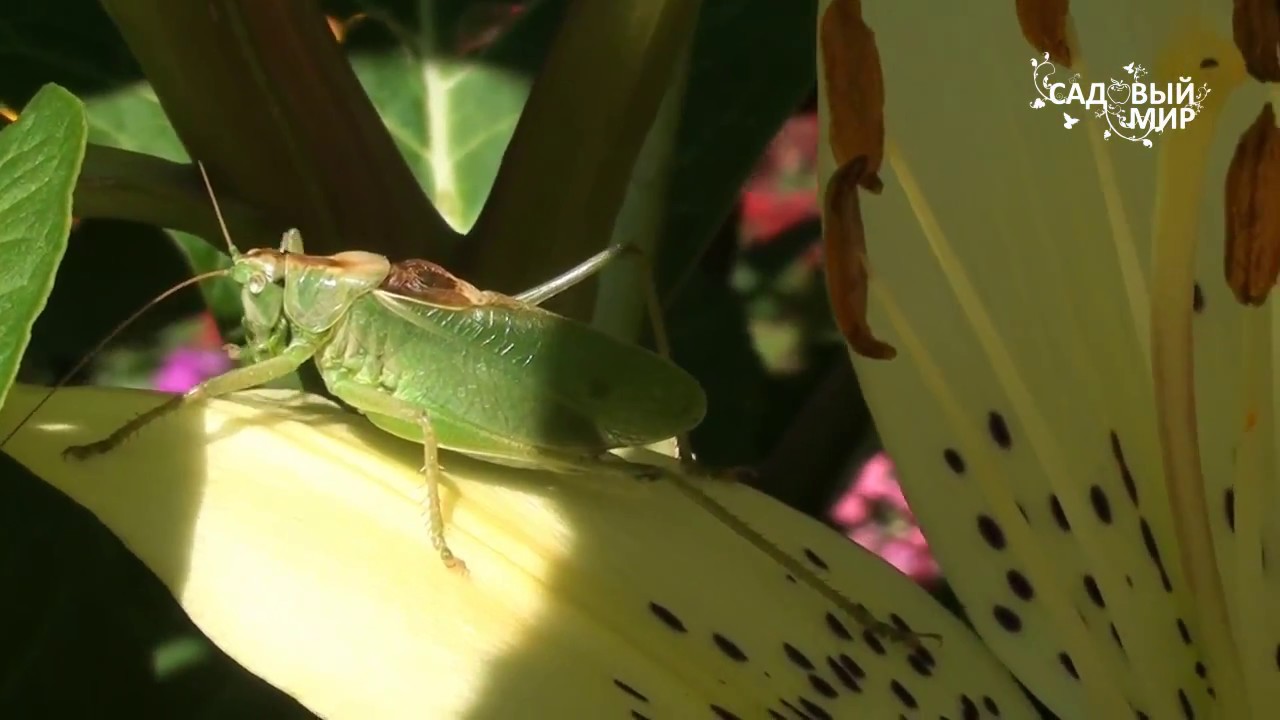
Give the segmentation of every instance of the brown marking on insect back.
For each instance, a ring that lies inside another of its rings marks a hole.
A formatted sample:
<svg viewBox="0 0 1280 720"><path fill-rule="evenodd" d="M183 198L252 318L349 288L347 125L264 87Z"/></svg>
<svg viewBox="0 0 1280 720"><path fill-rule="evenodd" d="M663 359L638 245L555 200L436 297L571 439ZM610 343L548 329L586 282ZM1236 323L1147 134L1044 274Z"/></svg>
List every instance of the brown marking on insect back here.
<svg viewBox="0 0 1280 720"><path fill-rule="evenodd" d="M1280 205L1274 201L1280 191L1280 133L1275 126L1275 118L1271 102L1263 106L1257 119L1241 136L1228 169L1225 192L1225 272L1227 282L1240 304L1259 306L1264 303L1280 272Z"/></svg>
<svg viewBox="0 0 1280 720"><path fill-rule="evenodd" d="M1280 58L1276 57L1280 45L1280 11L1275 0L1234 0L1232 21L1233 29L1233 38L1245 61L1246 68L1250 75L1259 81L1268 82L1280 81Z"/></svg>
<svg viewBox="0 0 1280 720"><path fill-rule="evenodd" d="M837 324L850 347L858 354L871 359L893 359L896 355L895 348L877 339L867 324L868 286L869 274L865 238L858 195L861 178L867 167L867 157L858 157L841 166L832 176L827 187L823 228L823 240L827 286Z"/></svg>
<svg viewBox="0 0 1280 720"><path fill-rule="evenodd" d="M1039 52L1048 53L1051 61L1067 66L1071 65L1073 55L1067 32L1069 9L1069 0L1016 0L1016 13L1023 36Z"/></svg>
<svg viewBox="0 0 1280 720"><path fill-rule="evenodd" d="M884 155L884 81L874 34L861 17L861 0L834 0L823 14L820 25L821 58L825 72L829 121L830 146L838 166L844 166L855 158L863 157L865 168L857 178L860 186L878 194L882 186L878 175Z"/></svg>
<svg viewBox="0 0 1280 720"><path fill-rule="evenodd" d="M485 304L487 293L457 277L437 264L423 259L410 259L392 264L390 271L379 289L432 304L453 307L467 307Z"/></svg>

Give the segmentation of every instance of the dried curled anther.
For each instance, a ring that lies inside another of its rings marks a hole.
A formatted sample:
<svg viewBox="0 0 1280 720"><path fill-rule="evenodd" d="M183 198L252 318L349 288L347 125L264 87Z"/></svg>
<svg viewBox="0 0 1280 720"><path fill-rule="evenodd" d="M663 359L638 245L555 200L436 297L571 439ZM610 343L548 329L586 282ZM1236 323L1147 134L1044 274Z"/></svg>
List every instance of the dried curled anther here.
<svg viewBox="0 0 1280 720"><path fill-rule="evenodd" d="M1275 200L1280 192L1280 131L1276 127L1272 105L1267 102L1253 124L1242 134L1227 172L1225 195L1225 272L1227 283L1241 304L1259 306L1264 303L1280 272L1280 205Z"/></svg>
<svg viewBox="0 0 1280 720"><path fill-rule="evenodd" d="M820 47L825 79L829 121L829 143L837 165L843 165L857 157L863 157L865 168L859 178L861 186L876 194L882 189L878 175L884 152L884 81L874 34L862 19L860 0L834 0L823 14L820 29Z"/></svg>
<svg viewBox="0 0 1280 720"><path fill-rule="evenodd" d="M865 238L858 194L863 175L867 167L867 157L861 156L839 167L828 183L825 200L823 230L826 281L833 311L839 329L852 349L863 357L886 360L896 357L896 349L875 337L867 322L869 273Z"/></svg>

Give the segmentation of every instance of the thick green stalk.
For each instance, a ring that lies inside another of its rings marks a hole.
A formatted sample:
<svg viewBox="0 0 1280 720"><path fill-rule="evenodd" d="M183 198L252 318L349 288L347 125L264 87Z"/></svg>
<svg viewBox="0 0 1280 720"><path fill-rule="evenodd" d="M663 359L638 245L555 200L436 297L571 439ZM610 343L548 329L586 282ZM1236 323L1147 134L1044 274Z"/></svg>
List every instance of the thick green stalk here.
<svg viewBox="0 0 1280 720"><path fill-rule="evenodd" d="M197 3L150 0L103 0L103 4L132 50L189 154L207 164L216 186L261 208L278 222L302 228L313 252L326 253L357 247L398 257L440 254L456 235L428 202L390 138L314 2L261 2L257 0L212 0Z"/></svg>
<svg viewBox="0 0 1280 720"><path fill-rule="evenodd" d="M697 0L574 0L566 12L562 28L534 85L489 198L472 233L478 242L467 244L470 275L496 290L516 291L540 282L602 248L611 236L639 153L694 31L701 3ZM577 292L555 306L559 311L583 318L591 316L591 297ZM511 263L515 248L529 242L542 249L531 263Z"/></svg>
<svg viewBox="0 0 1280 720"><path fill-rule="evenodd" d="M73 213L76 217L127 220L190 233L207 239L211 244L222 247L221 233L207 192L198 174L189 166L143 154L116 148L90 144L87 149L82 169L75 188ZM235 197L216 189L220 206L232 237L243 247L275 246L279 239L279 229Z"/></svg>

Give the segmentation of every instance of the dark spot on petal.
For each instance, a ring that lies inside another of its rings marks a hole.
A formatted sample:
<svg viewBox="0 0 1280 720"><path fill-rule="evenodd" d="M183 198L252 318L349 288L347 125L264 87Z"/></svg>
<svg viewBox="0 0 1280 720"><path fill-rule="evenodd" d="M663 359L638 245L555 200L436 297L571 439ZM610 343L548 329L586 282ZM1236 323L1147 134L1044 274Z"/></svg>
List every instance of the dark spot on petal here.
<svg viewBox="0 0 1280 720"><path fill-rule="evenodd" d="M933 664L927 659L922 657L918 654L914 652L908 656L908 663L917 674L926 677L932 676L932 668Z"/></svg>
<svg viewBox="0 0 1280 720"><path fill-rule="evenodd" d="M1057 657L1060 663L1069 675L1074 679L1078 680L1079 678L1078 672L1070 655L1065 652L1060 652Z"/></svg>
<svg viewBox="0 0 1280 720"><path fill-rule="evenodd" d="M918 708L918 702L906 687L896 680L890 681L890 687L892 691L907 709L914 709Z"/></svg>
<svg viewBox="0 0 1280 720"><path fill-rule="evenodd" d="M631 715L632 720L652 720L649 716L643 714L638 711L632 710Z"/></svg>
<svg viewBox="0 0 1280 720"><path fill-rule="evenodd" d="M1184 644L1190 645L1192 641L1187 624L1179 617L1176 622L1179 634Z"/></svg>
<svg viewBox="0 0 1280 720"><path fill-rule="evenodd" d="M783 706L792 712L794 716L800 720L811 720L808 714L786 699L779 699Z"/></svg>
<svg viewBox="0 0 1280 720"><path fill-rule="evenodd" d="M947 465L955 474L960 475L964 474L966 469L966 465L962 457L959 452L952 448L946 448L942 454Z"/></svg>
<svg viewBox="0 0 1280 720"><path fill-rule="evenodd" d="M997 717L1000 717L1000 710L994 699L988 696L983 696L983 703L989 713Z"/></svg>
<svg viewBox="0 0 1280 720"><path fill-rule="evenodd" d="M1085 574L1083 583L1088 596L1095 606L1101 609L1105 609L1106 605L1102 594L1093 575Z"/></svg>
<svg viewBox="0 0 1280 720"><path fill-rule="evenodd" d="M824 679L816 674L810 673L808 677L811 686L820 694L830 699L838 698L838 693L834 687Z"/></svg>
<svg viewBox="0 0 1280 720"><path fill-rule="evenodd" d="M883 644L875 633L868 629L863 631L862 636L863 639L874 652L879 655L885 655L885 649Z"/></svg>
<svg viewBox="0 0 1280 720"><path fill-rule="evenodd" d="M829 570L829 567L825 561L812 550L805 547L804 552L805 557L815 566L822 570Z"/></svg>
<svg viewBox="0 0 1280 720"><path fill-rule="evenodd" d="M800 650L789 643L783 643L784 651L790 661L804 670L811 671L815 669L814 665Z"/></svg>
<svg viewBox="0 0 1280 720"><path fill-rule="evenodd" d="M1197 281L1193 287L1193 305L1192 303L1193 312L1198 313L1203 312L1205 303L1202 287Z"/></svg>
<svg viewBox="0 0 1280 720"><path fill-rule="evenodd" d="M1203 59L1200 63L1199 67L1202 69L1209 69L1218 67L1218 61L1212 57L1208 57Z"/></svg>
<svg viewBox="0 0 1280 720"><path fill-rule="evenodd" d="M1203 662L1197 661L1194 667L1197 676L1203 679L1207 677L1207 669ZM1277 666L1280 670L1280 646L1277 649Z"/></svg>
<svg viewBox="0 0 1280 720"><path fill-rule="evenodd" d="M977 523L980 534L989 546L998 551L1005 549L1007 542L1004 534L998 523L988 515L980 514Z"/></svg>
<svg viewBox="0 0 1280 720"><path fill-rule="evenodd" d="M687 632L687 629L683 623L673 612L661 605L654 602L650 602L649 607L650 611L667 626L676 631L683 633Z"/></svg>
<svg viewBox="0 0 1280 720"><path fill-rule="evenodd" d="M840 662L836 658L828 657L827 660L828 668L841 684L853 692L861 692L861 687L854 675Z"/></svg>
<svg viewBox="0 0 1280 720"><path fill-rule="evenodd" d="M1140 531L1142 535L1144 546L1149 556L1157 568L1161 578L1162 585L1166 592L1172 592L1172 584L1164 565L1152 531L1148 523L1144 518L1140 518Z"/></svg>
<svg viewBox="0 0 1280 720"><path fill-rule="evenodd" d="M844 624L832 613L827 612L825 618L828 628L839 638L843 640L852 640L852 635Z"/></svg>
<svg viewBox="0 0 1280 720"><path fill-rule="evenodd" d="M1019 571L1010 569L1006 574L1006 578L1009 586L1014 595L1025 601L1031 600L1034 595L1034 590L1028 579Z"/></svg>
<svg viewBox="0 0 1280 720"><path fill-rule="evenodd" d="M736 714L726 709L714 704L713 703L710 707L712 711L719 720L742 720L742 718Z"/></svg>
<svg viewBox="0 0 1280 720"><path fill-rule="evenodd" d="M1050 494L1050 509L1056 523L1062 531L1069 532L1071 527L1060 501L1055 495Z"/></svg>
<svg viewBox="0 0 1280 720"><path fill-rule="evenodd" d="M647 697L624 682L615 678L613 682L618 688L633 698L646 703L650 702Z"/></svg>
<svg viewBox="0 0 1280 720"><path fill-rule="evenodd" d="M1020 616L1012 610L1002 605L995 605L993 609L993 615L997 623L1004 629L1009 632L1019 632L1022 628L1022 622Z"/></svg>
<svg viewBox="0 0 1280 720"><path fill-rule="evenodd" d="M1000 448L1008 450L1011 446L1011 436L1005 420L1002 415L992 410L988 416L988 429L993 440Z"/></svg>
<svg viewBox="0 0 1280 720"><path fill-rule="evenodd" d="M768 711L770 720L787 720L786 716L770 708Z"/></svg>
<svg viewBox="0 0 1280 720"><path fill-rule="evenodd" d="M1234 493L1234 487L1229 487L1225 490L1224 497L1224 505L1227 524L1230 531L1234 532L1235 528L1235 516Z"/></svg>
<svg viewBox="0 0 1280 720"><path fill-rule="evenodd" d="M735 661L739 662L743 662L747 661L748 657L736 644L726 637L718 633L713 633L712 637L716 645L726 656Z"/></svg>
<svg viewBox="0 0 1280 720"><path fill-rule="evenodd" d="M1112 430L1110 437L1112 453L1120 473L1127 493L1134 504L1138 504L1138 493L1135 481L1125 459L1123 451L1118 435Z"/></svg>
<svg viewBox="0 0 1280 720"><path fill-rule="evenodd" d="M1095 514L1102 523L1107 524L1111 524L1113 518L1112 513L1108 499L1100 486L1093 484L1089 490L1089 498L1094 510Z"/></svg>
<svg viewBox="0 0 1280 720"><path fill-rule="evenodd" d="M962 718L965 720L978 720L980 717L980 712L976 704L966 695L960 695Z"/></svg>
<svg viewBox="0 0 1280 720"><path fill-rule="evenodd" d="M798 698L801 705L807 713L819 720L834 720L833 716L822 707L816 703L802 696Z"/></svg>
<svg viewBox="0 0 1280 720"><path fill-rule="evenodd" d="M866 674L859 664L846 654L841 653L838 657L840 665L852 676L858 679L866 678Z"/></svg>
<svg viewBox="0 0 1280 720"><path fill-rule="evenodd" d="M1193 720L1195 716L1194 709L1186 693L1183 689L1179 689L1178 695L1183 715L1187 720Z"/></svg>
<svg viewBox="0 0 1280 720"><path fill-rule="evenodd" d="M1114 623L1110 623L1110 632L1112 636L1114 641L1122 652L1124 651L1124 646L1122 640Z"/></svg>

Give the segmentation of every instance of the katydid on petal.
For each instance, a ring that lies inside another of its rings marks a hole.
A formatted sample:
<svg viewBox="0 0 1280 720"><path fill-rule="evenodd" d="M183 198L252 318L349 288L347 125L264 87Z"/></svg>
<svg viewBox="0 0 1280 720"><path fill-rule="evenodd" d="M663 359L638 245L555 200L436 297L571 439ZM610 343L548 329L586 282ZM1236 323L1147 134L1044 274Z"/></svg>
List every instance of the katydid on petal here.
<svg viewBox="0 0 1280 720"><path fill-rule="evenodd" d="M612 246L553 279L515 296L481 290L430 261L414 259L393 263L381 255L355 250L324 257L306 254L298 230L285 231L279 249L262 248L241 252L232 244L211 186L210 194L233 264L226 272L241 286L245 345L235 351L243 365L204 382L128 422L99 442L68 448L63 455L79 460L110 451L143 426L189 403L252 388L284 376L313 360L329 392L364 414L378 428L424 447L422 475L428 535L445 566L465 576L467 564L450 550L439 492L442 476L440 448L501 465L557 471L671 480L691 499L872 630L917 646L923 636L876 620L866 608L848 600L681 475L611 453L675 438L682 464L696 474L709 475L694 466L685 437L705 416L706 396L698 381L669 360L660 308L650 280L646 297L659 353L655 353L539 307L542 302L587 279L620 255L639 253L628 245Z"/></svg>

